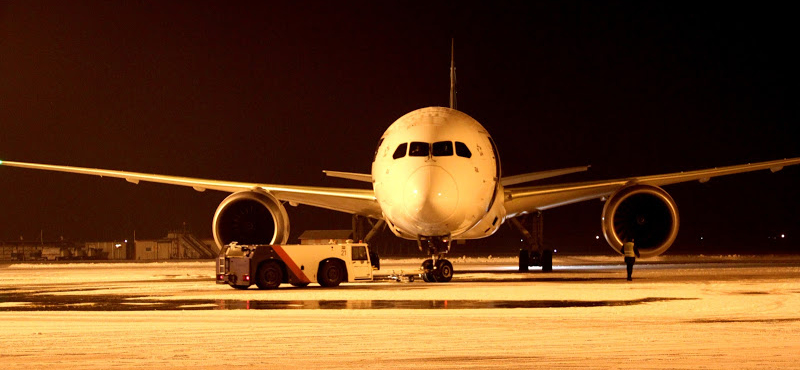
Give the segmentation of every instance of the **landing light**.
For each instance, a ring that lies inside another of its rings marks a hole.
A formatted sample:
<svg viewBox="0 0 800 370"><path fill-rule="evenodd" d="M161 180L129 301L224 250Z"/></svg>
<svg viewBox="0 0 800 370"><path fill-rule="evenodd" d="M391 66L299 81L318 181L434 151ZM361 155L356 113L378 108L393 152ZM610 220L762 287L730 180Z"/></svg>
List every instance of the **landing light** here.
<svg viewBox="0 0 800 370"><path fill-rule="evenodd" d="M596 236L596 240L599 240L599 236L600 235Z"/></svg>
<svg viewBox="0 0 800 370"><path fill-rule="evenodd" d="M781 234L781 238L785 238L785 234Z"/></svg>

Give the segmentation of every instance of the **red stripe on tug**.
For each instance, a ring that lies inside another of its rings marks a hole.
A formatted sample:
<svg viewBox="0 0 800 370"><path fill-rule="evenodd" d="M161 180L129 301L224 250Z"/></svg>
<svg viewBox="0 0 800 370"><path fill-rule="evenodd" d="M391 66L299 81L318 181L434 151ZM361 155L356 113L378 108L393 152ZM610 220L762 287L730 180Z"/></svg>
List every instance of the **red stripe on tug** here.
<svg viewBox="0 0 800 370"><path fill-rule="evenodd" d="M304 283L309 283L311 282L306 276L303 272L294 262L280 245L273 245L272 248L286 265L299 282Z"/></svg>

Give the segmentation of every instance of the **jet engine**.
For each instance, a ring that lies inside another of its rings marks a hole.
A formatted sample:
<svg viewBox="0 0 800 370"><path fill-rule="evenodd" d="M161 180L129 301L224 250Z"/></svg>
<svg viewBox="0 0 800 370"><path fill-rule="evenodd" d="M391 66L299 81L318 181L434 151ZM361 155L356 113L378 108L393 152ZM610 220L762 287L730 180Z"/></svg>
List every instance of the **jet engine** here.
<svg viewBox="0 0 800 370"><path fill-rule="evenodd" d="M212 228L215 241L220 248L232 242L237 242L241 244L285 244L289 236L289 219L286 211L282 204L272 195L261 191L243 191L232 194L223 200L216 210Z"/></svg>
<svg viewBox="0 0 800 370"><path fill-rule="evenodd" d="M676 204L669 194L659 187L644 185L634 185L624 187L613 194L605 204L602 214L602 228L605 237L610 246L619 252L624 240L633 239L642 257L651 257L660 255L670 247L676 238L679 227L679 216Z"/></svg>

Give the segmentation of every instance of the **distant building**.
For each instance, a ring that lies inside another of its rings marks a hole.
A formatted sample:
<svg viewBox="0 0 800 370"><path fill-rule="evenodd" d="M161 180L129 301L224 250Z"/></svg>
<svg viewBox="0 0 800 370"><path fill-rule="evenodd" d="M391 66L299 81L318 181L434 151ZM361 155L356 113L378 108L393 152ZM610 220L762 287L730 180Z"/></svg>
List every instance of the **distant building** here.
<svg viewBox="0 0 800 370"><path fill-rule="evenodd" d="M139 240L135 241L136 251L135 260L156 260L179 259L204 259L215 258L219 252L214 244L207 244L187 232L174 231L169 233L166 238L158 240Z"/></svg>
<svg viewBox="0 0 800 370"><path fill-rule="evenodd" d="M88 242L72 242L68 241L46 242L42 241L38 242L22 241L0 242L0 261L57 261L80 260L159 260L182 259L211 259L217 257L218 249L213 241L198 239L188 232L176 231L168 234L165 238L157 240L151 240Z"/></svg>
<svg viewBox="0 0 800 370"><path fill-rule="evenodd" d="M0 242L0 260L7 261L30 261L53 260L65 259L73 257L88 257L88 253L85 249L82 253L77 253L81 246L75 243L66 241L49 242L37 241L14 241ZM97 256L93 252L93 257Z"/></svg>

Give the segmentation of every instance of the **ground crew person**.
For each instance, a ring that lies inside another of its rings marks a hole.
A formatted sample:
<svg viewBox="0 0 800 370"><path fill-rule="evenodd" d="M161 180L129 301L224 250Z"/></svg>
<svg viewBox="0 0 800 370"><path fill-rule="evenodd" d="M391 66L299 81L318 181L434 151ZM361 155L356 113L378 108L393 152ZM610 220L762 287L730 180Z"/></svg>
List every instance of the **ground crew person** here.
<svg viewBox="0 0 800 370"><path fill-rule="evenodd" d="M623 244L621 251L624 255L624 259L627 266L627 280L632 282L632 276L633 268L635 261L636 257L639 257L640 253L634 243L634 239L631 239Z"/></svg>

